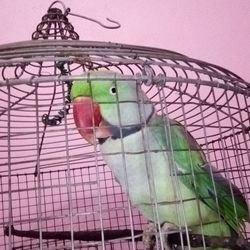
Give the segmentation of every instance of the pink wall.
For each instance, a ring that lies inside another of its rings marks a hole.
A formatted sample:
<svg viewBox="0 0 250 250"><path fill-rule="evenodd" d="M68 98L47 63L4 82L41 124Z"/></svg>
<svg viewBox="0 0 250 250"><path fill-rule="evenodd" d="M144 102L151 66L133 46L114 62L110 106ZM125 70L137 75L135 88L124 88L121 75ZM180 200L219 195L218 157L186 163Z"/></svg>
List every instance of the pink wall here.
<svg viewBox="0 0 250 250"><path fill-rule="evenodd" d="M89 1L71 0L64 3L71 8L72 12L77 13L101 20L105 21L105 17L109 17L117 20L122 24L122 28L118 30L106 30L87 21L71 16L70 20L79 34L82 40L88 40L111 41L130 44L143 45L163 48L176 51L198 59L204 60L224 67L236 73L248 81L250 81L250 50L249 46L250 42L250 1L226 0L202 0L198 1L194 0L185 1L177 0L143 0L93 0ZM53 1L49 0L31 1L33 0L17 0L13 1L5 0L1 0L0 17L1 22L0 29L0 44L30 39L32 33L46 11L48 7Z"/></svg>

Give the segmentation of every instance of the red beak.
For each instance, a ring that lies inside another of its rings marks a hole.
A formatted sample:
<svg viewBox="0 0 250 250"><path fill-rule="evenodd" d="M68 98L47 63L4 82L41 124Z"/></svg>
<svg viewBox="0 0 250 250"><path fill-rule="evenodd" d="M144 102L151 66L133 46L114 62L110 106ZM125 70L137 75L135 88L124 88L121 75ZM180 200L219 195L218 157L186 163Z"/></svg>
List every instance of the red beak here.
<svg viewBox="0 0 250 250"><path fill-rule="evenodd" d="M111 136L111 134L109 130L107 125L105 126L104 122L101 115L100 108L99 104L95 102L89 97L78 97L74 99L73 104L73 115L76 126L79 132L84 139L90 143L93 144L97 138L106 138L110 136Z"/></svg>

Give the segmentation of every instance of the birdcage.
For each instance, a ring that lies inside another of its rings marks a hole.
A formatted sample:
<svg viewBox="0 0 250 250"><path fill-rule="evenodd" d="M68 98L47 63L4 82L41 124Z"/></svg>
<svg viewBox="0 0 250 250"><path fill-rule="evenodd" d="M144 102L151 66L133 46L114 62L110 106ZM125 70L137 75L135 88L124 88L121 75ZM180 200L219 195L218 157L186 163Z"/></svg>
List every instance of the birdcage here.
<svg viewBox="0 0 250 250"><path fill-rule="evenodd" d="M0 210L1 218L0 249L144 249L143 235L149 221L130 200L127 194L116 180L114 174L104 160L98 144L91 144L84 140L77 131L73 116L70 93L74 81L84 80L91 84L100 80L100 76L88 73L109 71L118 73L101 80L118 81L122 82L129 81L141 87L153 105L156 113L162 117L169 117L182 125L186 132L191 134L208 160L220 174L237 186L247 201L249 200L250 151L249 134L250 128L249 106L250 84L235 74L221 67L174 52L162 49L105 42L94 42L80 41L78 35L67 18L72 14L69 8L54 6L61 1L56 1L50 7L33 34L31 41L0 45L0 114L1 120L0 139L0 187L1 201ZM173 234L172 245L182 247L196 244L202 247L213 240L202 235L197 244L199 234L192 238L187 224L184 229L180 228ZM159 222L156 218L155 223L154 248L163 249ZM246 240L250 237L248 222L242 232ZM116 22L111 20L113 28L120 25ZM177 213L181 213L181 209L176 207ZM230 241L232 245L238 242Z"/></svg>

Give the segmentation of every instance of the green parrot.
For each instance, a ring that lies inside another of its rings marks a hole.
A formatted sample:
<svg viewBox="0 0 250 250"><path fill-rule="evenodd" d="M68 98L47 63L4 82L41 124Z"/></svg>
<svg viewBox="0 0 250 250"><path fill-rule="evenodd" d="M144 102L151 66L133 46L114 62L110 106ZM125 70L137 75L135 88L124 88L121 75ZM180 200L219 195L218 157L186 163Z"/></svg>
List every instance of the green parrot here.
<svg viewBox="0 0 250 250"><path fill-rule="evenodd" d="M207 160L199 145L187 130L180 123L165 116L157 114L153 104L140 87L134 80L114 80L122 74L106 70L107 71L89 71L88 76L97 78L94 80L80 80L74 81L71 91L71 98L73 105L73 114L76 126L82 137L92 144L99 143L103 158L112 171L116 179L128 195L131 202L148 220L159 224L170 223L179 228L188 228L191 233L211 236L232 237L230 236L242 237L241 232L244 228L244 222L249 220L249 213L246 201L238 188L222 176Z"/></svg>

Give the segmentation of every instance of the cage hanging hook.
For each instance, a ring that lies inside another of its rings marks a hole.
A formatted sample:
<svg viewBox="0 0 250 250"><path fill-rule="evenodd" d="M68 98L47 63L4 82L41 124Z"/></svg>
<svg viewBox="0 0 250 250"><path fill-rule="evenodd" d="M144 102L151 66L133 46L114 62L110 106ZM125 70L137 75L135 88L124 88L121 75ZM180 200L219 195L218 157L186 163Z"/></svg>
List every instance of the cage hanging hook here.
<svg viewBox="0 0 250 250"><path fill-rule="evenodd" d="M121 27L121 25L118 21L108 18L106 18L107 21L114 24L115 25L107 25L93 18L92 18L78 14L74 13L71 13L69 8L66 8L66 6L63 2L58 0L59 1L55 1L49 6L48 11L53 7L53 5L57 4L58 3L62 5L64 12L65 15L70 15L82 18L98 24L102 27L108 29L117 29Z"/></svg>
<svg viewBox="0 0 250 250"><path fill-rule="evenodd" d="M52 5L54 5L58 3L62 5L64 12L68 11L67 10L66 5L61 1L55 1L49 6L48 11L54 6Z"/></svg>
<svg viewBox="0 0 250 250"><path fill-rule="evenodd" d="M88 20L92 22L94 22L98 24L102 27L108 29L117 29L121 27L121 24L119 22L109 18L106 18L107 22L108 20L109 22L114 24L113 26L104 24L101 22L95 19L81 15L74 13L68 12L68 14L74 16L82 18Z"/></svg>

